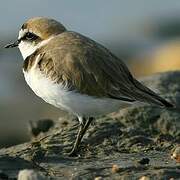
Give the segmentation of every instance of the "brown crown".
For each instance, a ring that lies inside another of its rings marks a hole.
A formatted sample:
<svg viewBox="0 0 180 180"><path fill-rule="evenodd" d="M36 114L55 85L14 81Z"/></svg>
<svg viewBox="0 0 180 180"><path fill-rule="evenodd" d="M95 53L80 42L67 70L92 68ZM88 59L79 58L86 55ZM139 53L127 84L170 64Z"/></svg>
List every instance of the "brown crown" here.
<svg viewBox="0 0 180 180"><path fill-rule="evenodd" d="M22 25L22 29L27 29L38 35L43 39L45 39L52 35L56 35L61 33L67 30L66 29L60 22L59 22L53 19L46 18L42 17L35 17L30 19Z"/></svg>

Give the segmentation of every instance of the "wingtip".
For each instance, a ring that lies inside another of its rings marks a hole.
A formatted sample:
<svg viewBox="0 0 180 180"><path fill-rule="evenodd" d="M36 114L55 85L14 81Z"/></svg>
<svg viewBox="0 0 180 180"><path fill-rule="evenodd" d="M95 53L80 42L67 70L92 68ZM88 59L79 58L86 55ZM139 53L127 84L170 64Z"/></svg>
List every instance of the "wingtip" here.
<svg viewBox="0 0 180 180"><path fill-rule="evenodd" d="M166 108L176 108L176 105L172 103L165 100L163 100L161 101Z"/></svg>

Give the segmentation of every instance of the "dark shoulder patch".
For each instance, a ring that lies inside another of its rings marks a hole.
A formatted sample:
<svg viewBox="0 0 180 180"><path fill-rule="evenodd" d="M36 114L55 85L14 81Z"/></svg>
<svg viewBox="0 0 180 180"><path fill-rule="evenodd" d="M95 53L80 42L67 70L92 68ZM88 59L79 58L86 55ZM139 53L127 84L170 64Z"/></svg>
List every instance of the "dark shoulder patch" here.
<svg viewBox="0 0 180 180"><path fill-rule="evenodd" d="M27 28L27 24L25 22L21 27L21 29L26 29Z"/></svg>
<svg viewBox="0 0 180 180"><path fill-rule="evenodd" d="M23 69L26 73L28 71L28 67L30 62L31 57L29 55L24 61L23 65Z"/></svg>
<svg viewBox="0 0 180 180"><path fill-rule="evenodd" d="M32 55L28 56L24 61L23 66L23 70L26 72L28 72L29 68L30 70L33 65L36 59L37 52L35 51Z"/></svg>
<svg viewBox="0 0 180 180"><path fill-rule="evenodd" d="M27 57L24 61L23 66L23 70L26 71L27 71L28 63L29 59L28 61L29 58Z"/></svg>

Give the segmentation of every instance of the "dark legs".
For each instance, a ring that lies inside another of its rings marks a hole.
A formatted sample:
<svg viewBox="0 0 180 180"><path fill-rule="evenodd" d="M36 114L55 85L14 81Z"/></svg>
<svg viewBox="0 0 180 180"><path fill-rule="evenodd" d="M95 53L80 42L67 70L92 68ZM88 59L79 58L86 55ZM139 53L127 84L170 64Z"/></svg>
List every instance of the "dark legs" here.
<svg viewBox="0 0 180 180"><path fill-rule="evenodd" d="M91 117L87 119L83 118L83 122L81 122L77 136L75 142L71 151L69 154L69 156L73 156L76 155L77 152L82 139L89 126L93 119L92 117Z"/></svg>

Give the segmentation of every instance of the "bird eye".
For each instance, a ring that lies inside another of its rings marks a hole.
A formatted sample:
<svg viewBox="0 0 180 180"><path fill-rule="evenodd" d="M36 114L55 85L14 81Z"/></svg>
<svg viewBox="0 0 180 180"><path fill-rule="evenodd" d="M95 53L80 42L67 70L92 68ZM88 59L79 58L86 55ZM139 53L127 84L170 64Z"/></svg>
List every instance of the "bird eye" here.
<svg viewBox="0 0 180 180"><path fill-rule="evenodd" d="M27 32L25 36L25 39L28 40L35 40L39 37L38 36L30 32Z"/></svg>

